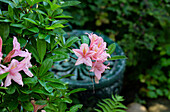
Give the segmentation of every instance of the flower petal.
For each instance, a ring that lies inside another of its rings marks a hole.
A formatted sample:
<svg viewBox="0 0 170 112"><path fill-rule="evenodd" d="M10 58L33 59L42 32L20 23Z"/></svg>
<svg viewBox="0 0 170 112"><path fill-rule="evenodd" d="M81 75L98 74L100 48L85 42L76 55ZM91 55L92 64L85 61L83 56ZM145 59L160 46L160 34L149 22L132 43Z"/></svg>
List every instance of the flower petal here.
<svg viewBox="0 0 170 112"><path fill-rule="evenodd" d="M16 37L14 35L13 44L13 50L20 50L20 46L19 42L18 42Z"/></svg>
<svg viewBox="0 0 170 112"><path fill-rule="evenodd" d="M9 73L8 76L6 78L5 83L5 87L9 86L10 84L11 86L11 75Z"/></svg>
<svg viewBox="0 0 170 112"><path fill-rule="evenodd" d="M29 77L33 77L33 75L26 66L23 70L27 76L28 75Z"/></svg>
<svg viewBox="0 0 170 112"><path fill-rule="evenodd" d="M72 49L75 54L77 57L81 57L83 54L83 52L79 49Z"/></svg>
<svg viewBox="0 0 170 112"><path fill-rule="evenodd" d="M84 63L88 66L92 66L92 62L89 56L88 58L84 59Z"/></svg>
<svg viewBox="0 0 170 112"><path fill-rule="evenodd" d="M18 84L23 86L23 84L22 77L20 73L14 73L16 74L11 74L11 79L13 79L17 84L18 82Z"/></svg>
<svg viewBox="0 0 170 112"><path fill-rule="evenodd" d="M84 63L84 58L80 57L79 57L75 64L76 65L78 65Z"/></svg>

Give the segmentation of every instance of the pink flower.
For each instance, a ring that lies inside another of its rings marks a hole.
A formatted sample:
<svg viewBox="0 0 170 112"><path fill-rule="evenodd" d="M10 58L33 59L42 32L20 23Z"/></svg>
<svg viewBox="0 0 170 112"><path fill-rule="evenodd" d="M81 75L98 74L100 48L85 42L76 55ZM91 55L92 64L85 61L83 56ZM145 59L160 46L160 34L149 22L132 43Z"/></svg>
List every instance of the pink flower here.
<svg viewBox="0 0 170 112"><path fill-rule="evenodd" d="M2 38L0 36L0 62L1 64L2 56L3 56L2 51Z"/></svg>
<svg viewBox="0 0 170 112"><path fill-rule="evenodd" d="M88 34L89 37L91 42L90 45L90 50L92 48L94 44L98 39L99 38L96 34L90 33L91 34L85 33Z"/></svg>
<svg viewBox="0 0 170 112"><path fill-rule="evenodd" d="M78 59L75 65L78 65L83 63L87 65L88 66L92 66L92 62L90 57L94 54L94 52L89 50L89 48L87 44L82 44L80 47L80 49L73 49L74 52L78 58Z"/></svg>
<svg viewBox="0 0 170 112"><path fill-rule="evenodd" d="M11 79L13 80L20 85L24 86L23 85L23 83L21 74L19 72L23 70L27 76L28 75L30 77L34 76L33 75L29 70L30 67L32 67L32 65L30 61L31 59L31 52L30 54L26 48L26 51L24 51L20 50L20 46L19 42L18 42L16 37L14 37L13 42L13 50L5 57L4 62L4 63L9 62L10 62L11 58L17 56L24 57L24 59L20 62L15 59L12 59L11 63L7 66L9 67L3 66L5 65L0 64L0 75L4 73L9 72L9 73L6 78L5 83L5 87L11 85ZM0 54L2 50L2 40L0 37ZM2 81L1 86L3 86L3 82ZM2 56L0 55L1 56L0 59Z"/></svg>
<svg viewBox="0 0 170 112"><path fill-rule="evenodd" d="M5 72L3 73L9 72L9 73L6 78L5 83L5 87L6 87L10 85L11 85L11 79L13 79L17 84L18 82L18 84L23 86L23 83L21 74L18 72L21 71L23 68L23 66L20 66L19 68L18 64L19 66L19 62L17 60L13 59L9 65L8 67L2 65L0 66L5 69L3 71Z"/></svg>
<svg viewBox="0 0 170 112"><path fill-rule="evenodd" d="M21 55L19 54L25 53L20 50L20 46L19 42L18 42L16 37L14 37L13 42L13 50L9 52L9 54L5 57L4 62L5 63L10 62L12 57L19 56Z"/></svg>
<svg viewBox="0 0 170 112"><path fill-rule="evenodd" d="M91 71L95 73L95 82L98 83L99 83L100 78L101 80L101 75L105 70L106 69L110 68L106 66L105 66L102 61L95 61L97 62L93 62L92 67L93 68L89 71Z"/></svg>
<svg viewBox="0 0 170 112"><path fill-rule="evenodd" d="M26 52L22 51L23 52L25 53L19 55L22 57L25 57L19 64L18 66L23 66L23 69L22 69L25 73L27 75L30 77L33 77L33 75L29 70L30 67L32 67L32 65L30 61L31 59L31 52L30 54L26 48Z"/></svg>

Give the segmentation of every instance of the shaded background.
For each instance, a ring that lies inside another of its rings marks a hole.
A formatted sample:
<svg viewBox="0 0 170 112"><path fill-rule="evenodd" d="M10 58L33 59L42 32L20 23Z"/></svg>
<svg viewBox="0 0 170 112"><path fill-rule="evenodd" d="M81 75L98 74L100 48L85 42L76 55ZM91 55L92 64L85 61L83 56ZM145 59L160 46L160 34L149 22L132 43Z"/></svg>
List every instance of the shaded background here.
<svg viewBox="0 0 170 112"><path fill-rule="evenodd" d="M123 49L127 57L128 57L124 80L124 85L122 91L120 95L124 96L125 100L125 104L136 101L145 105L147 100L159 98L165 98L170 100L170 57L169 59L170 53L170 15L169 17L170 9L170 0L78 0L82 3L74 7L67 8L65 13L74 17L69 20L71 25L73 29L79 29L90 30L98 32L106 35L119 44Z"/></svg>

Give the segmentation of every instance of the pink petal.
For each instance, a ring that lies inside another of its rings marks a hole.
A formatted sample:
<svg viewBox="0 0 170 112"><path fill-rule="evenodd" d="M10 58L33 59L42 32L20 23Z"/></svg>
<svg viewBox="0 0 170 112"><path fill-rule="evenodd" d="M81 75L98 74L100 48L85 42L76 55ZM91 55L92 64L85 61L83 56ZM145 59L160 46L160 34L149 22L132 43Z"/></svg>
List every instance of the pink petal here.
<svg viewBox="0 0 170 112"><path fill-rule="evenodd" d="M11 74L11 79L13 79L17 84L18 82L18 84L23 86L23 84L22 77L20 73L14 73L16 74Z"/></svg>
<svg viewBox="0 0 170 112"><path fill-rule="evenodd" d="M19 42L18 42L16 37L14 35L13 44L13 50L20 50L20 46Z"/></svg>
<svg viewBox="0 0 170 112"><path fill-rule="evenodd" d="M11 75L9 73L8 76L6 78L5 83L5 87L9 86L10 84L11 86Z"/></svg>
<svg viewBox="0 0 170 112"><path fill-rule="evenodd" d="M23 70L27 76L28 75L29 77L33 77L33 75L26 66Z"/></svg>
<svg viewBox="0 0 170 112"><path fill-rule="evenodd" d="M90 58L89 57L85 59L84 58L84 63L88 66L92 66L92 62Z"/></svg>
<svg viewBox="0 0 170 112"><path fill-rule="evenodd" d="M84 58L80 57L79 57L75 64L76 65L78 65L84 63Z"/></svg>
<svg viewBox="0 0 170 112"><path fill-rule="evenodd" d="M94 74L95 72L95 75L99 81L101 78L101 71L100 71L96 69L95 68Z"/></svg>
<svg viewBox="0 0 170 112"><path fill-rule="evenodd" d="M82 45L81 43L80 49L83 53L85 55L89 50L88 44L83 43Z"/></svg>
<svg viewBox="0 0 170 112"><path fill-rule="evenodd" d="M77 57L81 57L83 54L83 52L79 49L72 49L75 54Z"/></svg>

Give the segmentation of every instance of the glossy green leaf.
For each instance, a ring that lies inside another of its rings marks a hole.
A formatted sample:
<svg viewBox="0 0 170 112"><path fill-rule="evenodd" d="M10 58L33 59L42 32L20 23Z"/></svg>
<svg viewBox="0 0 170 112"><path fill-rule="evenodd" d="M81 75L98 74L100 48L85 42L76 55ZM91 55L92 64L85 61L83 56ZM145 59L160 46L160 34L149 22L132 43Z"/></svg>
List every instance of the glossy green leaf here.
<svg viewBox="0 0 170 112"><path fill-rule="evenodd" d="M43 39L37 39L37 49L41 62L42 62L46 53L46 41Z"/></svg>
<svg viewBox="0 0 170 112"><path fill-rule="evenodd" d="M38 100L38 102L37 100L35 104L40 105L44 105L48 103L48 101L46 100Z"/></svg>
<svg viewBox="0 0 170 112"><path fill-rule="evenodd" d="M81 2L77 1L65 1L65 2L61 4L61 7L73 6L79 4Z"/></svg>
<svg viewBox="0 0 170 112"><path fill-rule="evenodd" d="M20 24L11 23L10 26L22 28L26 27L24 25Z"/></svg>
<svg viewBox="0 0 170 112"><path fill-rule="evenodd" d="M60 89L66 89L66 87L62 84L53 82L49 82L47 83L53 87L53 88Z"/></svg>
<svg viewBox="0 0 170 112"><path fill-rule="evenodd" d="M40 63L40 60L39 55L37 51L33 46L29 45L26 46L26 47L29 51L30 52L31 52L33 56L36 60L36 61Z"/></svg>
<svg viewBox="0 0 170 112"><path fill-rule="evenodd" d="M53 88L45 83L47 83L47 82L40 80L38 80L39 82L45 89L47 91L50 93L53 91Z"/></svg>
<svg viewBox="0 0 170 112"><path fill-rule="evenodd" d="M70 77L76 75L74 74L66 74L68 75L61 76L59 79Z"/></svg>
<svg viewBox="0 0 170 112"><path fill-rule="evenodd" d="M78 92L84 91L88 89L84 88L78 88L76 89L75 89L71 91L66 95L68 95Z"/></svg>
<svg viewBox="0 0 170 112"><path fill-rule="evenodd" d="M35 21L29 18L23 18L26 20L36 25L38 25Z"/></svg>
<svg viewBox="0 0 170 112"><path fill-rule="evenodd" d="M4 41L5 40L6 40L9 34L10 28L9 29L9 24L5 23L0 23L0 35Z"/></svg>
<svg viewBox="0 0 170 112"><path fill-rule="evenodd" d="M69 47L74 43L78 41L80 39L77 37L71 37L68 39L67 40L65 43L65 47Z"/></svg>
<svg viewBox="0 0 170 112"><path fill-rule="evenodd" d="M45 74L52 66L53 64L53 60L51 59L47 59L44 61L43 62L40 68L39 75L41 76Z"/></svg>
<svg viewBox="0 0 170 112"><path fill-rule="evenodd" d="M7 72L0 75L0 80L4 79L9 73L10 72Z"/></svg>
<svg viewBox="0 0 170 112"><path fill-rule="evenodd" d="M32 84L37 83L37 77L35 75L34 77L28 78L24 78L23 80L24 84Z"/></svg>
<svg viewBox="0 0 170 112"><path fill-rule="evenodd" d="M37 33L39 32L39 29L37 27L34 27L27 29L32 32Z"/></svg>
<svg viewBox="0 0 170 112"><path fill-rule="evenodd" d="M6 92L9 94L13 94L16 90L16 86L13 84L12 84L6 88L9 88L5 90L7 91Z"/></svg>
<svg viewBox="0 0 170 112"><path fill-rule="evenodd" d="M72 103L72 100L68 98L61 98L61 101L64 102L68 103Z"/></svg>
<svg viewBox="0 0 170 112"><path fill-rule="evenodd" d="M80 109L84 106L81 104L77 104L71 107L69 112L77 112L79 108Z"/></svg>
<svg viewBox="0 0 170 112"><path fill-rule="evenodd" d="M74 18L71 16L65 15L61 14L63 15L56 16L53 18Z"/></svg>
<svg viewBox="0 0 170 112"><path fill-rule="evenodd" d="M117 56L114 56L108 59L109 60L114 60L123 59L127 59L127 57L122 55L123 56L119 55L115 55Z"/></svg>
<svg viewBox="0 0 170 112"><path fill-rule="evenodd" d="M116 44L114 43L110 45L109 46L107 52L107 53L111 54L115 51L116 47Z"/></svg>
<svg viewBox="0 0 170 112"><path fill-rule="evenodd" d="M0 89L9 89L5 87L4 87L0 87Z"/></svg>
<svg viewBox="0 0 170 112"><path fill-rule="evenodd" d="M84 43L89 44L89 37L85 35L82 35L81 38L81 42Z"/></svg>
<svg viewBox="0 0 170 112"><path fill-rule="evenodd" d="M46 36L47 38L47 34L39 33L38 35L39 39L45 39Z"/></svg>
<svg viewBox="0 0 170 112"><path fill-rule="evenodd" d="M54 61L62 61L62 60L70 58L68 57L70 56L66 53L61 51L56 51L54 56L51 56L50 59L52 59Z"/></svg>
<svg viewBox="0 0 170 112"><path fill-rule="evenodd" d="M49 30L59 28L63 28L65 27L61 24L53 24L55 25L45 27L45 29Z"/></svg>

